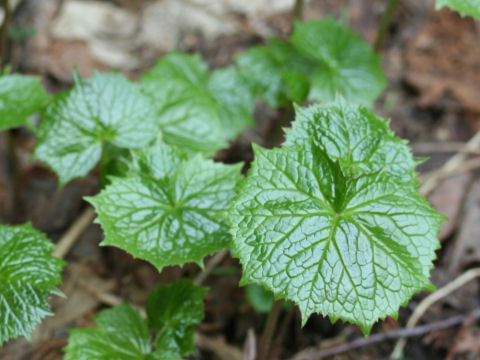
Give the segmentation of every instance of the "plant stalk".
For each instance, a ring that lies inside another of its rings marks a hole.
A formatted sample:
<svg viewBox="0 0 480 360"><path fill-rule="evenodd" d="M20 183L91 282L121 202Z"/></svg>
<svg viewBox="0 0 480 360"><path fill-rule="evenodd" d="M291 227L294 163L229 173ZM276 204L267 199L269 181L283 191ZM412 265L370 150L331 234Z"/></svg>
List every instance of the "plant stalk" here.
<svg viewBox="0 0 480 360"><path fill-rule="evenodd" d="M301 21L303 17L303 12L304 4L303 0L296 0L294 6L293 10L292 23L294 20L298 20Z"/></svg>
<svg viewBox="0 0 480 360"><path fill-rule="evenodd" d="M278 320L279 316L281 312L284 301L282 299L274 302L274 303L269 313L267 318L265 327L262 334L259 344L257 360L266 360L271 346L272 340Z"/></svg>
<svg viewBox="0 0 480 360"><path fill-rule="evenodd" d="M379 27L374 45L375 52L379 52L383 44L386 33L390 25L393 15L398 4L400 0L389 0L385 11L383 14Z"/></svg>
<svg viewBox="0 0 480 360"><path fill-rule="evenodd" d="M4 18L2 24L0 28L0 58L1 62L0 64L2 72L7 63L8 41L8 30L10 19L10 11L9 0L2 0L2 3L4 11Z"/></svg>

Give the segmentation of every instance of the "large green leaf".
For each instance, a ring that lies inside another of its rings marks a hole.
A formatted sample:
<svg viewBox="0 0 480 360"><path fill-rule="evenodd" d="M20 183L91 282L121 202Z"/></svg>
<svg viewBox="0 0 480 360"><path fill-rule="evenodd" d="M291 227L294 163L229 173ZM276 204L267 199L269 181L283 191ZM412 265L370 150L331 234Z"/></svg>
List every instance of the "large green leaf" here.
<svg viewBox="0 0 480 360"><path fill-rule="evenodd" d="M291 41L298 50L318 61L319 66L312 79L309 96L310 100L330 101L334 100L338 92L347 100L367 105L371 105L387 85L381 67L379 58L362 38L350 30L343 27L332 19L322 21L311 21L306 23L296 22Z"/></svg>
<svg viewBox="0 0 480 360"><path fill-rule="evenodd" d="M72 329L66 349L65 360L180 360L183 355L192 354L195 350L193 341L194 327L203 319L203 298L207 289L192 284L191 280L182 280L170 285L160 285L152 292L147 301L147 311L148 319L144 320L136 311L126 304L102 311L95 318L97 328ZM156 337L154 341L149 326L156 330Z"/></svg>
<svg viewBox="0 0 480 360"><path fill-rule="evenodd" d="M0 345L10 338L21 336L29 338L36 325L47 315L51 315L48 303L49 296L61 282L61 273L64 261L52 257L51 252L54 246L44 235L32 228L30 224L15 226L0 225Z"/></svg>
<svg viewBox="0 0 480 360"><path fill-rule="evenodd" d="M77 79L74 87L69 91L57 95L44 112L38 132L38 141L34 156L39 159L45 161L58 175L61 186L76 177L85 176L100 161L102 154L102 149L107 142L121 148L139 148L147 145L157 136L158 128L154 107L150 99L140 91L139 86L129 81L119 73L102 74L96 73L93 77L86 79Z"/></svg>
<svg viewBox="0 0 480 360"><path fill-rule="evenodd" d="M98 215L98 220L105 232L106 237L102 244L117 246L140 258L147 260L160 269L165 266L175 264L181 265L188 261L200 263L203 257L228 246L229 240L226 222L216 215L228 208L235 194L235 189L241 178L240 170L241 165L226 165L207 160L198 155L188 160L180 159L174 150L168 150L168 145L157 144L153 147L145 150L146 154L138 154L134 156L136 162L129 175L123 178L113 178L111 183L98 196L87 198L96 208Z"/></svg>
<svg viewBox="0 0 480 360"><path fill-rule="evenodd" d="M209 155L226 146L226 141L233 138L246 127L252 125L253 100L248 87L243 79L233 67L215 71L210 78L207 66L198 55L190 55L173 52L159 60L155 66L142 76L142 86L145 92L154 99L157 111L157 117L164 134L164 141L170 144L176 145L191 152L201 152Z"/></svg>
<svg viewBox="0 0 480 360"><path fill-rule="evenodd" d="M28 118L33 114L39 110L49 97L44 91L39 77L16 74L0 76L0 130L26 125Z"/></svg>
<svg viewBox="0 0 480 360"><path fill-rule="evenodd" d="M307 108L296 108L296 119L291 128L285 130L287 137L285 145L290 147L301 145L311 138L316 144L326 150L330 157L341 162L342 166L352 172L365 170L372 171L383 170L389 172L393 176L409 181L414 175L414 169L419 161L413 159L410 149L406 145L406 141L394 136L388 125L387 121L376 116L370 111L362 106L352 105L341 99L335 103L315 106Z"/></svg>
<svg viewBox="0 0 480 360"><path fill-rule="evenodd" d="M388 315L396 316L400 305L405 304L413 294L423 289L432 289L429 274L439 243L436 237L442 218L417 192L413 169L390 166L388 155L382 167L376 162L369 164L372 149L369 144L374 138L361 135L360 128L365 127L364 132L369 134L372 120L384 128L384 123L352 109L348 119L354 120L350 127L343 127L342 118L334 115L339 104L305 110L302 116L309 117L300 121L315 123L314 129L324 120L311 114L323 113L330 121L321 136L331 142L321 146L311 137L300 137L295 130L287 135L287 145L280 149L268 150L255 146L255 161L228 215L236 253L244 268L242 283L258 282L274 293L276 297L284 297L297 303L302 313L303 324L314 311L327 315L335 322L338 318L358 324L366 335L377 320ZM375 135L387 138L386 143L391 142L391 133L381 130ZM337 139L350 139L347 143L336 143ZM355 166L349 157L355 153ZM385 152L392 151L387 145Z"/></svg>
<svg viewBox="0 0 480 360"><path fill-rule="evenodd" d="M471 16L476 19L480 19L480 0L436 0L436 9L438 10L446 6L450 8L459 12L463 16Z"/></svg>
<svg viewBox="0 0 480 360"><path fill-rule="evenodd" d="M151 294L147 302L147 313L151 326L157 330L157 337L156 342L157 348L166 348L173 352L177 352L184 356L195 352L194 337L194 327L204 318L204 308L202 300L207 290L206 288L198 286L194 286L191 281L184 279L170 285L159 285L155 291Z"/></svg>

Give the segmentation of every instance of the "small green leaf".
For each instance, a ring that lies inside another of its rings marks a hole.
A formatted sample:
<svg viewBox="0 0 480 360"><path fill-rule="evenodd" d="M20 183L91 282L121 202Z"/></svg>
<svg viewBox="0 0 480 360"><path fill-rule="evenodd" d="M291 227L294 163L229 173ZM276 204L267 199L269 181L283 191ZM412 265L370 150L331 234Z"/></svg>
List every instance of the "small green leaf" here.
<svg viewBox="0 0 480 360"><path fill-rule="evenodd" d="M245 287L245 294L246 298L252 306L254 310L260 313L268 313L271 309L274 302L274 298L271 292L266 290L261 286L253 283L249 284Z"/></svg>
<svg viewBox="0 0 480 360"><path fill-rule="evenodd" d="M263 99L273 108L283 106L290 103L288 96L286 87L283 80L282 71L283 70L282 63L278 61L273 52L269 47L263 46L257 46L250 49L237 58L237 63L243 76L249 83L253 93Z"/></svg>
<svg viewBox="0 0 480 360"><path fill-rule="evenodd" d="M137 85L129 81L120 74L115 73L103 74L96 73L93 77L86 79L77 79L74 87L69 91L57 95L45 111L37 134L38 140L34 156L39 159L45 161L59 176L60 186L74 178L84 176L99 162L104 144L109 143L121 148L137 148L146 146L157 136L158 128L154 107L150 99L142 93Z"/></svg>
<svg viewBox="0 0 480 360"><path fill-rule="evenodd" d="M152 353L151 334L145 320L140 317L140 315L127 304L123 304L110 309L104 310L95 317L97 328L83 328L71 330L68 344L65 349L65 360L103 360L107 359L124 360L138 360L145 359L146 355Z"/></svg>
<svg viewBox="0 0 480 360"><path fill-rule="evenodd" d="M446 6L458 12L463 16L470 16L476 19L480 19L480 0L436 0L436 9L438 10Z"/></svg>
<svg viewBox="0 0 480 360"><path fill-rule="evenodd" d="M198 55L190 55L173 52L159 60L155 66L142 76L142 86L145 92L154 99L157 111L157 117L164 135L164 141L193 153L200 152L210 155L226 146L226 141L233 138L247 126L252 126L253 100L243 79L233 67L216 71L209 77L207 66Z"/></svg>
<svg viewBox="0 0 480 360"><path fill-rule="evenodd" d="M193 285L190 280L182 280L169 285L160 285L152 292L147 301L147 320L142 319L140 315L128 305L124 304L100 312L95 318L97 328L85 328L71 330L68 344L65 349L66 353L65 360L72 360L180 360L182 356L195 352L194 339L194 328L202 319L204 315L203 298L206 292L206 288ZM149 326L156 330L156 337L154 341L150 330Z"/></svg>
<svg viewBox="0 0 480 360"><path fill-rule="evenodd" d="M21 336L29 338L36 325L47 315L51 315L48 303L49 296L61 282L61 273L64 261L52 257L51 252L54 246L45 235L32 228L30 224L16 226L0 225L0 324L0 345L10 338Z"/></svg>
<svg viewBox="0 0 480 360"><path fill-rule="evenodd" d="M183 279L170 285L159 285L156 289L149 297L147 301L147 313L149 321L152 327L158 331L157 334L156 344L157 348L168 349L172 351L177 351L182 355L187 355L195 352L194 337L194 327L204 318L204 312L203 299L207 290L206 288L194 285L190 280Z"/></svg>
<svg viewBox="0 0 480 360"><path fill-rule="evenodd" d="M40 109L49 97L44 91L39 77L16 74L6 75L0 77L0 130L26 125L29 117Z"/></svg>
<svg viewBox="0 0 480 360"><path fill-rule="evenodd" d="M211 95L215 100L217 104L217 108L224 133L225 139L233 139L247 127L251 127L254 125L252 115L253 114L254 100L248 84L244 78L239 73L235 67L231 66L226 68L215 70L210 77L208 84L208 89Z"/></svg>
<svg viewBox="0 0 480 360"><path fill-rule="evenodd" d="M204 159L199 155L187 160L176 157L175 152L169 150L167 145L157 144L144 155L136 154L136 162L128 176L124 178L113 178L111 183L99 195L86 199L94 205L98 214L98 220L105 232L106 237L102 244L117 246L142 259L149 261L159 269L172 264L182 265L186 262L195 262L200 263L204 256L227 247L230 240L225 221L216 215L228 209L235 194L235 189L241 178L241 165L225 165Z"/></svg>
<svg viewBox="0 0 480 360"><path fill-rule="evenodd" d="M287 135L287 145L280 149L268 150L255 146L255 161L228 215L236 253L244 268L242 283L259 283L273 292L276 297L284 297L297 303L302 313L303 324L314 311L327 315L334 321L339 318L359 325L366 335L377 320L389 315L397 316L399 306L404 305L414 293L424 289L432 289L429 274L439 243L436 237L443 218L418 194L413 169L390 165L388 155L383 164L369 164L370 156L386 145L385 152L391 151L388 145L393 137L385 128L385 123L359 107L356 114L353 107L346 117L353 122L349 127L344 127L342 118L336 112L346 105L332 104L303 111L304 121L315 125L298 127L318 129L322 124L328 124L320 136L329 141L324 146L318 144L320 138L300 136L297 128ZM372 148L369 143L379 139L363 135L373 130L372 121L383 129L373 135L386 138ZM314 115L323 113L324 119Z"/></svg>
<svg viewBox="0 0 480 360"><path fill-rule="evenodd" d="M339 92L346 100L370 106L387 85L380 64L380 59L362 38L350 30L343 27L332 19L322 21L311 21L306 23L296 22L291 41L298 50L318 61L319 65L311 81L311 87L309 95L310 100L318 100L326 102L334 100Z"/></svg>

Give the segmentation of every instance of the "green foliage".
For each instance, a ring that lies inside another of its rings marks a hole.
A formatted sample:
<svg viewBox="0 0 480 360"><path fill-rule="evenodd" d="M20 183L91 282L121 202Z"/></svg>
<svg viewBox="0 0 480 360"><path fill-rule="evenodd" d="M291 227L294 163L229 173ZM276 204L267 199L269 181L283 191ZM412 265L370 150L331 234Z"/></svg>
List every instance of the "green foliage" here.
<svg viewBox="0 0 480 360"><path fill-rule="evenodd" d="M28 118L39 110L45 104L49 97L44 91L39 77L16 74L6 75L0 76L0 130L26 125Z"/></svg>
<svg viewBox="0 0 480 360"><path fill-rule="evenodd" d="M119 73L100 74L96 72L93 77L86 79L76 78L74 87L70 90L56 95L42 115L42 120L37 135L37 144L34 156L48 164L59 176L60 186L74 178L84 176L101 160L103 147L109 143L121 148L137 148L147 146L157 135L159 130L156 122L155 109L150 99L141 92L139 86L129 81Z"/></svg>
<svg viewBox="0 0 480 360"><path fill-rule="evenodd" d="M98 196L87 198L96 208L98 215L98 220L105 232L106 238L102 244L118 246L135 256L149 261L159 269L174 264L182 265L186 262L200 263L204 256L228 246L229 240L227 224L216 215L228 209L235 194L235 189L241 178L240 171L242 165L225 165L208 160L197 155L188 160L168 145L159 143L135 154L128 176L112 178L111 183Z"/></svg>
<svg viewBox="0 0 480 360"><path fill-rule="evenodd" d="M164 141L170 144L176 145L192 153L200 152L210 155L226 146L226 141L235 137L246 127L252 125L253 99L244 80L233 67L217 70L209 75L207 66L198 55L190 55L173 52L160 59L155 66L142 76L142 86L145 92L151 96L155 103L157 117L164 135Z"/></svg>
<svg viewBox="0 0 480 360"><path fill-rule="evenodd" d="M348 29L344 28L332 19L322 21L314 21L306 23L296 22L291 41L300 52L310 56L319 62L320 66L313 76L309 96L309 100L331 101L335 100L337 93L341 94L346 100L370 106L383 90L386 85L379 58L362 38Z"/></svg>
<svg viewBox="0 0 480 360"><path fill-rule="evenodd" d="M29 338L36 325L47 315L51 315L48 303L49 296L61 282L61 272L63 265L63 261L52 257L51 252L54 246L45 235L33 229L30 224L15 226L0 225L0 345L8 339L22 336Z"/></svg>
<svg viewBox="0 0 480 360"><path fill-rule="evenodd" d="M383 90L386 84L379 58L363 39L348 29L344 28L332 19L322 21L313 21L305 23L296 22L294 32L288 42L283 42L277 39L272 39L269 45L254 47L238 57L237 62L242 73L249 82L253 92L261 97L273 107L283 106L293 101L301 104L307 99L327 102L335 99L339 92L347 100L370 106Z"/></svg>
<svg viewBox="0 0 480 360"><path fill-rule="evenodd" d="M310 139L318 146L325 148L330 157L340 162L343 167L348 168L350 172L363 171L375 171L382 170L387 172L392 176L405 180L415 179L414 169L419 160L414 160L405 140L395 137L385 120L378 118L366 108L350 105L340 99L335 105L323 106L313 106L309 108L296 107L296 119L291 128L285 130L287 137L284 144L289 147L301 146Z"/></svg>
<svg viewBox="0 0 480 360"><path fill-rule="evenodd" d="M476 19L480 19L480 0L436 0L436 9L438 10L446 6L447 6L453 10L457 11L463 16L470 16Z"/></svg>
<svg viewBox="0 0 480 360"><path fill-rule="evenodd" d="M177 352L182 356L190 354L195 351L194 338L194 328L204 318L204 309L202 300L206 293L207 289L199 286L194 286L190 280L184 279L170 285L159 285L156 290L152 293L147 301L147 314L151 325L157 332L157 338L155 342L157 348L169 349L172 352Z"/></svg>
<svg viewBox="0 0 480 360"><path fill-rule="evenodd" d="M410 154L404 143L395 139L387 129L386 123L361 107L351 106L342 102L323 106L316 106L301 112L299 121L287 135L286 144L280 149L268 150L255 146L255 161L228 215L236 253L244 268L242 283L259 283L273 292L275 296L290 299L299 305L304 323L313 312L325 314L335 321L339 318L359 325L366 335L377 320L388 315L396 316L400 305L405 304L413 294L423 289L430 289L429 272L439 244L436 237L442 218L417 192L412 158L406 158L404 167L390 160Z"/></svg>
<svg viewBox="0 0 480 360"><path fill-rule="evenodd" d="M147 320L142 319L140 315L128 305L124 304L101 312L95 318L97 328L72 329L67 347L65 360L176 360L195 351L194 342L194 327L203 319L203 298L207 289L192 284L191 280L182 280L170 285L160 285L152 292L147 301ZM149 326L155 330L156 334L154 341Z"/></svg>
<svg viewBox="0 0 480 360"><path fill-rule="evenodd" d="M274 298L271 292L266 290L261 286L253 283L249 284L245 287L245 295L247 300L251 304L255 311L262 313L268 313L271 309L274 302Z"/></svg>

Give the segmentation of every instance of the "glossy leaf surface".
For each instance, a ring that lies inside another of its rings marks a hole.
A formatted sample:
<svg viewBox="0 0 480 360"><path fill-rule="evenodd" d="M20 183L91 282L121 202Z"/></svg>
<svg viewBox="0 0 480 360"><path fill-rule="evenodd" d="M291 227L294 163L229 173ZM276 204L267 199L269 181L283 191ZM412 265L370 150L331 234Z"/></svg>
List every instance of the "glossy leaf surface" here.
<svg viewBox="0 0 480 360"><path fill-rule="evenodd" d="M424 289L432 289L428 276L439 243L436 237L443 218L418 194L413 169L409 166L402 168L390 165L388 155L382 167L379 161L369 162L375 151L381 152L380 145L370 146L371 137L364 137L360 127L371 128L370 120L381 128L385 123L367 113L367 117L350 109L349 117L361 119L344 128L341 117L329 115L345 105L335 104L303 110L301 121L314 124L298 128L316 128L324 120L311 114L325 113L330 122L321 135L326 139L325 146L313 137L299 135L298 129L287 134L287 144L280 149L268 150L255 146L255 158L248 176L228 215L236 253L244 268L242 283L260 283L276 295L296 302L302 312L303 324L314 311L326 315L334 322L339 318L359 325L366 335L377 320L389 315L396 316L399 307L407 302L414 293ZM375 135L386 137L387 145L393 136L384 128ZM341 138L349 141L335 144Z"/></svg>
<svg viewBox="0 0 480 360"><path fill-rule="evenodd" d="M50 97L44 91L39 77L16 74L0 76L0 130L26 125L29 116L40 110L43 105Z"/></svg>
<svg viewBox="0 0 480 360"><path fill-rule="evenodd" d="M83 328L71 330L68 344L65 349L66 353L65 360L99 360L103 359L130 360L145 359L147 354L152 351L151 334L145 320L140 317L140 315L127 304L124 304L113 308L105 310L98 314L95 319L97 326L96 328Z"/></svg>
<svg viewBox="0 0 480 360"><path fill-rule="evenodd" d="M61 282L61 273L64 261L52 257L51 252L54 246L43 234L32 228L28 223L24 225L14 226L0 225L0 345L8 339L22 336L29 338L36 325L47 315L51 315L48 303L49 296Z"/></svg>
<svg viewBox="0 0 480 360"><path fill-rule="evenodd" d="M438 10L446 6L453 10L457 11L463 16L470 16L476 19L480 19L480 0L436 0L436 9Z"/></svg>
<svg viewBox="0 0 480 360"><path fill-rule="evenodd" d="M370 106L387 85L380 64L380 60L363 38L348 29L343 27L332 19L322 21L296 22L291 42L300 52L311 57L317 61L319 65L312 78L309 99L327 102L335 100L338 93L350 101Z"/></svg>
<svg viewBox="0 0 480 360"><path fill-rule="evenodd" d="M144 319L126 303L103 311L96 316L95 321L98 327L77 329L72 330L66 350L65 360L180 360L183 355L189 355L195 351L193 339L194 333L194 327L203 319L203 298L207 289L193 285L190 280L182 280L169 285L160 285L152 292L147 301L147 320ZM150 327L157 332L154 340Z"/></svg>
<svg viewBox="0 0 480 360"><path fill-rule="evenodd" d="M228 140L233 138L246 127L252 125L253 99L249 92L249 88L233 67L215 71L210 77L206 63L197 55L190 55L173 52L160 59L155 66L142 76L142 86L145 92L155 100L157 119L161 126L165 142L178 146L191 152L201 152L210 156L220 149L226 146Z"/></svg>
<svg viewBox="0 0 480 360"><path fill-rule="evenodd" d="M405 180L414 178L414 169L419 162L412 157L410 149L406 145L406 141L394 136L388 125L387 121L376 116L370 111L364 107L350 104L343 100L337 102L326 105L313 106L308 108L296 107L296 119L291 128L285 130L287 137L284 145L289 147L300 146L310 139L319 147L323 147L331 158L339 161L343 167L353 173L357 171L374 171L383 170L389 172L393 176Z"/></svg>
<svg viewBox="0 0 480 360"><path fill-rule="evenodd" d="M181 265L187 262L200 263L204 256L227 247L230 239L225 221L217 217L218 213L227 210L235 194L235 188L241 177L240 173L241 165L226 165L207 160L198 155L188 160L181 159L174 150L168 150L168 145L158 144L144 151L148 153L135 155L137 160L130 174L123 178L112 178L112 182L99 195L86 199L95 206L98 214L98 220L105 232L106 237L102 244L117 246L142 259L149 261L159 269L167 265Z"/></svg>
<svg viewBox="0 0 480 360"><path fill-rule="evenodd" d="M102 149L106 142L121 148L139 148L147 145L157 136L158 128L156 123L155 110L150 99L140 91L139 87L118 73L101 74L97 73L92 77L88 79L77 79L74 87L69 91L57 95L45 111L37 134L38 140L34 156L39 159L44 161L58 174L61 186L74 178L84 176L98 163L102 155Z"/></svg>

